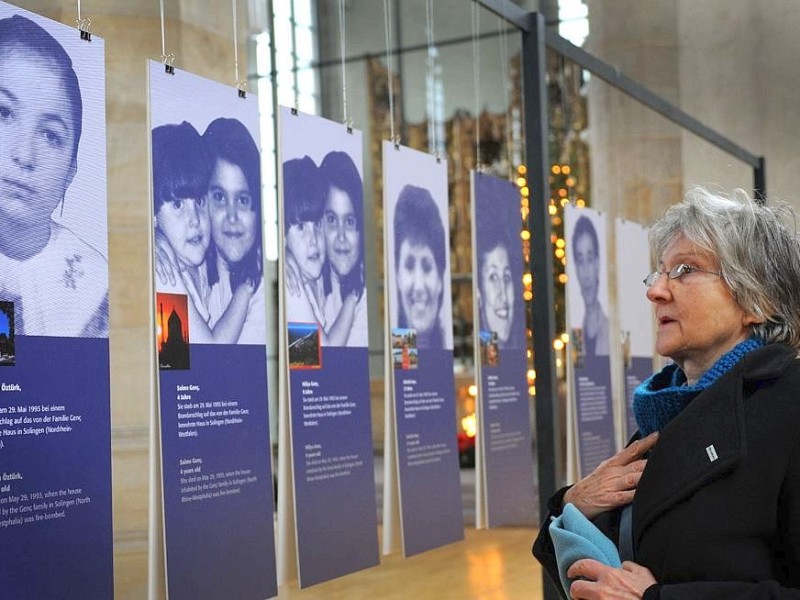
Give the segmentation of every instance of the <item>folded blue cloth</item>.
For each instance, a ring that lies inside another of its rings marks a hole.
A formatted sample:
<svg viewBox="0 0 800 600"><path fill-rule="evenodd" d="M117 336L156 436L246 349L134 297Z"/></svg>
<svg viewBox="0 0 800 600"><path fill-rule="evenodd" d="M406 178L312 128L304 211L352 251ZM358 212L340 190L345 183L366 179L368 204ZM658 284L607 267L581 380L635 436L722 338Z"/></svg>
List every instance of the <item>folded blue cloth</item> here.
<svg viewBox="0 0 800 600"><path fill-rule="evenodd" d="M549 527L549 531L554 547L562 586L569 598L569 589L574 579L567 578L567 572L574 562L581 559L590 558L612 567L620 567L621 563L618 551L614 543L607 537L572 504L568 502L564 507L561 515L552 519Z"/></svg>

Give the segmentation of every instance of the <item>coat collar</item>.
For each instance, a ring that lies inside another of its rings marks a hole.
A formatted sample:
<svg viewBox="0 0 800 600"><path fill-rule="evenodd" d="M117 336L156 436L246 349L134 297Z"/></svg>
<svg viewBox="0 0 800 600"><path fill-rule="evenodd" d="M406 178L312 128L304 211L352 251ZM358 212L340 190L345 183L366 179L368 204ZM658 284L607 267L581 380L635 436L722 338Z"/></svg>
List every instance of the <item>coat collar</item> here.
<svg viewBox="0 0 800 600"><path fill-rule="evenodd" d="M638 486L633 506L634 541L636 545L649 524L670 507L688 497L709 481L734 467L745 456L747 430L744 415L744 394L778 377L798 352L785 345L772 344L749 353L740 363L708 389L700 394L674 419L661 431L657 445L653 450Z"/></svg>

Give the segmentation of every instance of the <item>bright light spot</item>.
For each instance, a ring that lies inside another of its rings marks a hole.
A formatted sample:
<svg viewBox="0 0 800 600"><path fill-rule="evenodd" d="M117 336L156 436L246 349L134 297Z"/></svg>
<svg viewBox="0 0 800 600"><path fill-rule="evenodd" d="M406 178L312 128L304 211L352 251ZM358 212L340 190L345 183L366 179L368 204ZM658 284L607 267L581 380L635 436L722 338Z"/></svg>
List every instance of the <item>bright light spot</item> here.
<svg viewBox="0 0 800 600"><path fill-rule="evenodd" d="M563 332L560 337L560 338L565 344L569 342L569 335L567 332Z"/></svg>
<svg viewBox="0 0 800 600"><path fill-rule="evenodd" d="M529 231L527 230L523 230L520 235L521 235L521 238L526 241L530 239L531 236Z"/></svg>
<svg viewBox="0 0 800 600"><path fill-rule="evenodd" d="M532 275L529 273L524 273L523 277L522 279L525 286L530 286L532 282Z"/></svg>
<svg viewBox="0 0 800 600"><path fill-rule="evenodd" d="M561 257L562 259L565 255L565 253L564 249L560 248L557 248L555 251L555 256L560 259Z"/></svg>
<svg viewBox="0 0 800 600"><path fill-rule="evenodd" d="M552 169L552 173L557 175L561 173L561 167L558 165L553 165L551 171Z"/></svg>
<svg viewBox="0 0 800 600"><path fill-rule="evenodd" d="M536 387L534 386L529 386L528 390L530 396L535 396L536 394Z"/></svg>
<svg viewBox="0 0 800 600"><path fill-rule="evenodd" d="M568 278L566 274L564 273L560 273L558 279L561 284L566 284L568 280Z"/></svg>
<svg viewBox="0 0 800 600"><path fill-rule="evenodd" d="M558 210L556 206L555 205L551 205L548 207L548 211L550 215L556 215Z"/></svg>
<svg viewBox="0 0 800 600"><path fill-rule="evenodd" d="M585 207L585 201L582 199L578 199L576 202L576 206L579 208L581 208Z"/></svg>
<svg viewBox="0 0 800 600"><path fill-rule="evenodd" d="M529 369L527 372L527 378L528 382L533 383L536 379L536 374L535 369Z"/></svg>
<svg viewBox="0 0 800 600"><path fill-rule="evenodd" d="M470 384L468 388L468 394L472 397L476 397L477 395L477 386L474 384Z"/></svg>
<svg viewBox="0 0 800 600"><path fill-rule="evenodd" d="M477 430L477 422L475 413L470 413L472 414L466 416L461 419L461 427L468 437L475 437Z"/></svg>
<svg viewBox="0 0 800 600"><path fill-rule="evenodd" d="M565 346L563 341L559 338L558 338L553 342L553 346L555 350L559 351L563 350L564 346Z"/></svg>

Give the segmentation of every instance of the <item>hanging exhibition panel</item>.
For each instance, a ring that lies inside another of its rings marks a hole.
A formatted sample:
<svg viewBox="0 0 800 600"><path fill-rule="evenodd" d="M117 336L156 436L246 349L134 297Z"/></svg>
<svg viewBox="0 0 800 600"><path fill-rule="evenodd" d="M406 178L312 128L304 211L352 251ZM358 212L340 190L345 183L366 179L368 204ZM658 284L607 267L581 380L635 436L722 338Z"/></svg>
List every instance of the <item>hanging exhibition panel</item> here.
<svg viewBox="0 0 800 600"><path fill-rule="evenodd" d="M104 41L96 36L91 43L82 39L78 30L0 2L0 588L3 598L63 599L66 590L75 597L113 598L113 577L108 300L105 88Z"/></svg>
<svg viewBox="0 0 800 600"><path fill-rule="evenodd" d="M580 477L587 476L598 464L615 453L614 419L611 394L608 281L606 267L606 216L591 209L580 209L570 204L564 210L567 282L566 286L567 308L567 326L569 334L570 388L573 407Z"/></svg>
<svg viewBox="0 0 800 600"><path fill-rule="evenodd" d="M642 283L643 278L653 270L649 258L648 229L634 222L616 219L617 292L621 337L621 347L625 397L625 439L630 439L638 429L632 410L633 393L637 386L650 376L653 372L654 327L652 306L646 297L646 290Z"/></svg>
<svg viewBox="0 0 800 600"><path fill-rule="evenodd" d="M256 97L239 98L236 89L180 71L168 74L160 63L149 62L149 72L155 288L155 315L158 364L163 502L167 586L169 598L220 598L263 599L277 594L273 524L273 484L267 408L265 287L263 276L260 162Z"/></svg>
<svg viewBox="0 0 800 600"><path fill-rule="evenodd" d="M478 437L483 459L482 466L485 485L485 507L488 526L533 522L535 518L536 496L534 487L530 408L526 372L527 356L525 313L523 295L523 257L521 237L520 193L511 182L472 171L473 211L473 275L476 313L473 321L480 324L475 330L475 363L479 384Z"/></svg>
<svg viewBox="0 0 800 600"><path fill-rule="evenodd" d="M378 548L368 358L367 292L365 284L362 134L337 123L281 107L280 118L280 159L282 164L283 284L290 407L290 428L299 577L301 588L378 564Z"/></svg>
<svg viewBox="0 0 800 600"><path fill-rule="evenodd" d="M401 524L404 554L410 556L463 538L463 521L456 435L457 430L453 372L453 339L447 201L447 161L385 141L383 146L385 267L390 329L388 342L391 353L391 377L393 393Z"/></svg>

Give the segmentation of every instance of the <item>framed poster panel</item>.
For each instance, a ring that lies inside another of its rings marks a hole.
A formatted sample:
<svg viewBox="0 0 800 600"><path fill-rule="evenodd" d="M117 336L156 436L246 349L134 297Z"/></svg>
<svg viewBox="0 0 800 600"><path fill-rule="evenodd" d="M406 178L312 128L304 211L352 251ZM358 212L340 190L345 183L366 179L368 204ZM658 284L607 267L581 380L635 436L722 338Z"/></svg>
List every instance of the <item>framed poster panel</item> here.
<svg viewBox="0 0 800 600"><path fill-rule="evenodd" d="M485 508L488 526L534 522L536 502L532 448L530 402L526 375L527 361L526 327L523 294L523 253L520 234L521 230L520 192L511 182L473 171L471 175L473 199L473 275L475 302L475 362L479 385L478 441L482 455L481 472L485 493Z"/></svg>
<svg viewBox="0 0 800 600"><path fill-rule="evenodd" d="M384 141L384 211L386 292L388 296L390 330L387 345L391 355L391 376L394 404L393 409L401 526L404 554L410 556L463 538L463 520L456 435L457 431L453 373L453 341L447 200L447 164L435 157Z"/></svg>
<svg viewBox="0 0 800 600"><path fill-rule="evenodd" d="M591 473L598 464L615 453L615 431L611 389L608 282L606 264L606 216L589 208L581 209L569 204L565 209L566 270L567 326L569 334L569 358L571 365L570 399L574 407L576 437L580 478Z"/></svg>
<svg viewBox="0 0 800 600"><path fill-rule="evenodd" d="M233 597L258 600L277 594L273 521L274 503L267 401L265 284L264 278L257 98L240 98L236 89L183 72L165 73L162 64L149 62L155 298L154 302L158 364L163 504L167 588L170 599Z"/></svg>
<svg viewBox="0 0 800 600"><path fill-rule="evenodd" d="M646 289L642 283L643 278L652 270L649 258L648 229L635 222L617 219L615 224L617 251L617 293L621 334L622 365L625 396L625 432L626 440L631 438L638 429L634 416L632 406L634 390L653 373L654 324L652 304L646 299Z"/></svg>
<svg viewBox="0 0 800 600"><path fill-rule="evenodd" d="M285 317L293 475L293 487L296 540L300 585L305 587L378 564L377 512L375 497L368 354L367 290L365 284L362 133L338 123L281 107L280 128L282 255L282 294Z"/></svg>
<svg viewBox="0 0 800 600"><path fill-rule="evenodd" d="M90 44L81 38L79 31L0 1L0 566L0 595L11 598L62 599L66 590L76 597L113 598L113 561L109 374L105 87L104 40L95 36Z"/></svg>

